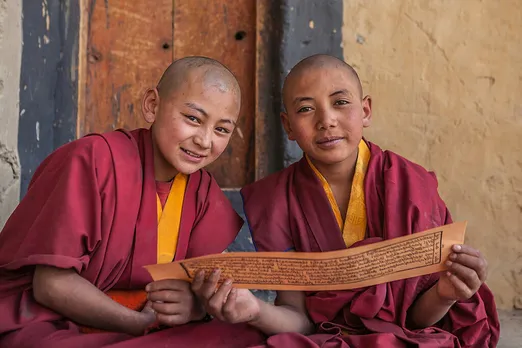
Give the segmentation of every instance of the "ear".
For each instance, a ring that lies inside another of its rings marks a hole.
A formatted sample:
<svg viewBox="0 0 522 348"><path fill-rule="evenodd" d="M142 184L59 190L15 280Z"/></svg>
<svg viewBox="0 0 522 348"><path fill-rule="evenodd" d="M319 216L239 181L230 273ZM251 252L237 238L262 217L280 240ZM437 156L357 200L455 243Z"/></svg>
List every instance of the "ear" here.
<svg viewBox="0 0 522 348"><path fill-rule="evenodd" d="M157 114L159 109L159 105L160 99L159 94L157 88L149 89L145 92L143 97L142 104L142 113L144 118L147 123L152 124L156 119Z"/></svg>
<svg viewBox="0 0 522 348"><path fill-rule="evenodd" d="M294 141L295 139L293 136L293 134L288 117L288 114L284 112L281 112L280 115L281 120L285 131L289 139L289 140Z"/></svg>
<svg viewBox="0 0 522 348"><path fill-rule="evenodd" d="M372 102L371 98L369 95L365 96L362 102L363 114L363 127L366 128L370 126L372 117Z"/></svg>

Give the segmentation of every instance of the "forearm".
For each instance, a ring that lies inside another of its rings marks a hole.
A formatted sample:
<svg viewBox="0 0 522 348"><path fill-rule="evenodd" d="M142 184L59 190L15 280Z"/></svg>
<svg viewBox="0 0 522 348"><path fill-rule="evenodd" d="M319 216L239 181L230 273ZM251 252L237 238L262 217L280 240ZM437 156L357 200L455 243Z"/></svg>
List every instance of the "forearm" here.
<svg viewBox="0 0 522 348"><path fill-rule="evenodd" d="M260 301L260 313L258 319L249 323L251 325L268 335L272 335L287 332L297 332L303 334L310 334L313 330L313 324L305 313L303 313L289 306L285 305L276 306L262 301Z"/></svg>
<svg viewBox="0 0 522 348"><path fill-rule="evenodd" d="M444 300L439 297L437 292L436 284L415 301L415 302L408 312L408 323L411 328L416 329L420 329L432 326L442 319L448 312L455 302L455 301Z"/></svg>
<svg viewBox="0 0 522 348"><path fill-rule="evenodd" d="M148 325L146 316L142 313L131 310L114 301L88 281L80 276L73 270L66 270L50 267L37 267L33 281L34 295L37 302L57 312L79 324L109 331L124 332L131 334L140 334Z"/></svg>

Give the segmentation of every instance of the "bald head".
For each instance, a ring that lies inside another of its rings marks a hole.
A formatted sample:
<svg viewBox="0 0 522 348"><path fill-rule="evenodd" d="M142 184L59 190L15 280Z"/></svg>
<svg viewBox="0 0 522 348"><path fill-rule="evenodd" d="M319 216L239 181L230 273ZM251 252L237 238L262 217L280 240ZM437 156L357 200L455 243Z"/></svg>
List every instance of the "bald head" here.
<svg viewBox="0 0 522 348"><path fill-rule="evenodd" d="M283 86L283 100L286 100L290 85L298 78L312 69L334 69L347 72L352 78L357 87L361 100L363 96L362 86L358 75L354 68L342 60L332 56L324 54L318 54L305 58L293 67L285 79Z"/></svg>
<svg viewBox="0 0 522 348"><path fill-rule="evenodd" d="M157 86L158 92L161 98L167 98L190 80L191 81L195 80L204 84L205 87L214 87L223 93L231 92L240 97L240 88L237 80L230 70L222 64L215 60L210 58L197 56L192 56L179 59L173 62L166 70L162 76Z"/></svg>

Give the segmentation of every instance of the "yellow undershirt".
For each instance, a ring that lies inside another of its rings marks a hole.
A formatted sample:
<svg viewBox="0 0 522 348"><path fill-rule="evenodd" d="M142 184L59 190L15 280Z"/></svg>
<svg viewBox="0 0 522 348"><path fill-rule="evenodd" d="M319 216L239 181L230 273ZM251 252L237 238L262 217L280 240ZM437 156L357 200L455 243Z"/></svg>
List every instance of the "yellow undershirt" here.
<svg viewBox="0 0 522 348"><path fill-rule="evenodd" d="M157 263L170 263L174 258L178 240L180 223L185 191L187 183L187 176L180 173L175 177L172 185L164 208L163 208L160 200L157 194L157 214L158 224Z"/></svg>
<svg viewBox="0 0 522 348"><path fill-rule="evenodd" d="M343 239L347 247L358 241L363 240L365 236L367 223L365 198L364 193L364 180L370 158L370 150L365 142L362 139L358 146L358 155L351 190L349 203L346 215L346 219L343 224L341 213L330 186L324 177L306 155L308 163L320 181L333 211L337 222L342 233Z"/></svg>

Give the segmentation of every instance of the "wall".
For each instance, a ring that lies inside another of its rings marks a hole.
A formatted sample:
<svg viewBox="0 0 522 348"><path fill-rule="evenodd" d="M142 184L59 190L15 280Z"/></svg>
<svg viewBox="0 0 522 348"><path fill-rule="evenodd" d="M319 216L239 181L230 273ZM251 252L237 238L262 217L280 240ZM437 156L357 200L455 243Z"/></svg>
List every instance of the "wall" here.
<svg viewBox="0 0 522 348"><path fill-rule="evenodd" d="M19 196L20 169L17 151L17 142L19 111L19 84L21 49L21 1L9 0L0 0L0 126L0 229L4 226L5 222L18 202Z"/></svg>
<svg viewBox="0 0 522 348"><path fill-rule="evenodd" d="M522 189L522 32L519 27L522 20L522 3L516 0L415 1L344 0L343 48L345 61L354 65L360 74L365 91L373 96L374 123L365 135L383 147L393 150L436 172L438 176L440 193L448 205L455 220L468 220L467 243L481 250L489 262L488 284L495 294L498 307L506 309L522 306Z"/></svg>

